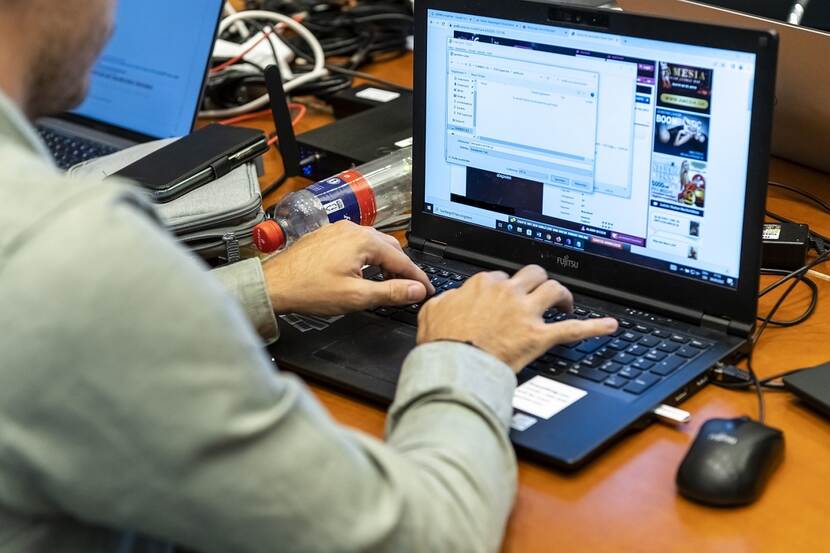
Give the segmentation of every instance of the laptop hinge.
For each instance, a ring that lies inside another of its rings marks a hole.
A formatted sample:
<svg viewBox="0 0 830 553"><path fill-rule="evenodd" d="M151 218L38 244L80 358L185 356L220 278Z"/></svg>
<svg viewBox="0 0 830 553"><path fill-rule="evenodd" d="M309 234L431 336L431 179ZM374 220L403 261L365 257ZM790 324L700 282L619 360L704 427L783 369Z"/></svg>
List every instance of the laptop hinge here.
<svg viewBox="0 0 830 553"><path fill-rule="evenodd" d="M731 321L728 319L711 315L704 313L701 319L701 327L712 329L726 334L730 334L731 326Z"/></svg>
<svg viewBox="0 0 830 553"><path fill-rule="evenodd" d="M424 254L435 256L443 259L447 248L447 244L430 240L424 241L423 250Z"/></svg>

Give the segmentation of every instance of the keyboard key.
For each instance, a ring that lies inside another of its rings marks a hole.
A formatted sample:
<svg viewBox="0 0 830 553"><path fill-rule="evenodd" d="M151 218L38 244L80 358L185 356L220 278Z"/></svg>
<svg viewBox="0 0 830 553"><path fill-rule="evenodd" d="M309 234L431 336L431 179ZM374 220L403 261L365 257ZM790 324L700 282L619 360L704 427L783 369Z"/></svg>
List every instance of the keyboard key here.
<svg viewBox="0 0 830 553"><path fill-rule="evenodd" d="M620 337L620 339L630 342L637 342L643 336L640 333L632 331L625 331Z"/></svg>
<svg viewBox="0 0 830 553"><path fill-rule="evenodd" d="M647 370L653 366L654 362L647 360L643 358L639 358L632 363L631 366L638 369L643 370Z"/></svg>
<svg viewBox="0 0 830 553"><path fill-rule="evenodd" d="M626 378L633 379L639 376L643 372L631 366L627 366L629 367L625 367L617 374Z"/></svg>
<svg viewBox="0 0 830 553"><path fill-rule="evenodd" d="M612 350L621 351L629 347L630 343L619 339L615 339L608 343L607 347Z"/></svg>
<svg viewBox="0 0 830 553"><path fill-rule="evenodd" d="M593 311L589 313L588 317L591 319L597 319L602 318L605 316L597 312L593 312Z"/></svg>
<svg viewBox="0 0 830 553"><path fill-rule="evenodd" d="M438 273L438 275L442 278L448 278L452 275L451 274L449 271L443 270Z"/></svg>
<svg viewBox="0 0 830 553"><path fill-rule="evenodd" d="M613 388L618 389L626 385L630 381L618 375L612 375L604 381L604 384Z"/></svg>
<svg viewBox="0 0 830 553"><path fill-rule="evenodd" d="M435 287L437 288L444 284L447 280L438 276L432 276L430 279L431 284Z"/></svg>
<svg viewBox="0 0 830 553"><path fill-rule="evenodd" d="M661 361L668 355L658 350L650 350L645 356L646 359L650 361L657 362Z"/></svg>
<svg viewBox="0 0 830 553"><path fill-rule="evenodd" d="M568 349L561 346L558 346L549 351L550 353L559 358L574 362L580 361L586 355L573 349Z"/></svg>
<svg viewBox="0 0 830 553"><path fill-rule="evenodd" d="M635 324L634 329L638 332L644 333L646 334L650 333L653 329L654 328L641 324Z"/></svg>
<svg viewBox="0 0 830 553"><path fill-rule="evenodd" d="M659 329L656 329L651 333L655 336L659 338L669 338L673 335L672 334L671 332Z"/></svg>
<svg viewBox="0 0 830 553"><path fill-rule="evenodd" d="M673 353L681 347L678 343L671 341L673 342L663 342L657 346L658 350L669 353Z"/></svg>
<svg viewBox="0 0 830 553"><path fill-rule="evenodd" d="M649 348L652 348L658 345L661 341L657 336L647 335L642 338L638 343Z"/></svg>
<svg viewBox="0 0 830 553"><path fill-rule="evenodd" d="M588 315L589 311L585 309L580 307L576 307L574 310L574 314L578 316L584 316Z"/></svg>
<svg viewBox="0 0 830 553"><path fill-rule="evenodd" d="M619 352L613 359L613 360L622 364L626 365L632 363L636 358L629 354L623 352Z"/></svg>
<svg viewBox="0 0 830 553"><path fill-rule="evenodd" d="M392 319L414 326L417 326L418 315L407 311L399 311L392 314Z"/></svg>
<svg viewBox="0 0 830 553"><path fill-rule="evenodd" d="M599 369L605 372L610 373L616 373L620 371L624 366L620 364L612 361L607 361L598 367Z"/></svg>
<svg viewBox="0 0 830 553"><path fill-rule="evenodd" d="M608 360L591 355L579 361L582 364L594 368L598 367Z"/></svg>
<svg viewBox="0 0 830 553"><path fill-rule="evenodd" d="M633 394L640 394L657 383L661 379L657 376L646 372L632 381L622 389Z"/></svg>
<svg viewBox="0 0 830 553"><path fill-rule="evenodd" d="M380 316L384 317L388 317L390 316L398 310L395 309L391 309L387 307L381 307L374 310L374 313Z"/></svg>
<svg viewBox="0 0 830 553"><path fill-rule="evenodd" d="M674 353L679 356L687 359L691 359L697 356L701 351L701 350L688 346L683 346Z"/></svg>
<svg viewBox="0 0 830 553"><path fill-rule="evenodd" d="M458 274L452 274L451 277L452 280L458 282L464 281L467 278L463 276Z"/></svg>
<svg viewBox="0 0 830 553"><path fill-rule="evenodd" d="M698 349L706 349L710 348L712 344L710 343L705 342L698 340L694 339L689 342L689 345Z"/></svg>
<svg viewBox="0 0 830 553"><path fill-rule="evenodd" d="M689 342L688 338L682 335L676 334L672 334L671 339L673 341L681 344L685 344Z"/></svg>
<svg viewBox="0 0 830 553"><path fill-rule="evenodd" d="M641 345L636 344L629 347L626 352L632 355L639 356L645 355L650 349Z"/></svg>
<svg viewBox="0 0 830 553"><path fill-rule="evenodd" d="M592 353L602 347L606 344L612 340L608 337L596 337L583 341L577 348L577 350L587 354L588 353Z"/></svg>
<svg viewBox="0 0 830 553"><path fill-rule="evenodd" d="M413 304L406 307L406 311L410 313L414 313L416 314L420 311L421 307L421 304Z"/></svg>
<svg viewBox="0 0 830 553"><path fill-rule="evenodd" d="M614 356L617 352L612 349L607 347L603 347L595 352L593 356L604 359L608 359Z"/></svg>
<svg viewBox="0 0 830 553"><path fill-rule="evenodd" d="M581 365L576 365L568 369L568 373L577 376L596 382L601 382L605 380L608 375L597 369L583 366Z"/></svg>
<svg viewBox="0 0 830 553"><path fill-rule="evenodd" d="M633 328L634 324L634 323L624 319L620 319L618 320L620 328L628 329Z"/></svg>
<svg viewBox="0 0 830 553"><path fill-rule="evenodd" d="M676 370L685 363L686 360L681 357L672 356L656 364L651 370L652 373L662 376L666 376Z"/></svg>

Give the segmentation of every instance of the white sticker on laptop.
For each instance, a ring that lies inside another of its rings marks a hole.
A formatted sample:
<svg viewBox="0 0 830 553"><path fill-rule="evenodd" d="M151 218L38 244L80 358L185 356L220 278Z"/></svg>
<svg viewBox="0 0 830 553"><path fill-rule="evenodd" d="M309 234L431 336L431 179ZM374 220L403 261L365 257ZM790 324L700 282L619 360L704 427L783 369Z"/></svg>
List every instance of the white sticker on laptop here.
<svg viewBox="0 0 830 553"><path fill-rule="evenodd" d="M586 391L541 376L537 376L523 384L516 389L513 400L513 407L519 410L547 420L556 414L565 409L587 395Z"/></svg>

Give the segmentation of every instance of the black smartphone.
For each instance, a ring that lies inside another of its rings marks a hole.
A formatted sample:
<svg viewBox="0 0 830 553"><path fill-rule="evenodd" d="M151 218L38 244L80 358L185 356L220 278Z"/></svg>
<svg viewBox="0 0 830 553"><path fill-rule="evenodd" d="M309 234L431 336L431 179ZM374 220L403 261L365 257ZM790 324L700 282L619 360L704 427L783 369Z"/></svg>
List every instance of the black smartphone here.
<svg viewBox="0 0 830 553"><path fill-rule="evenodd" d="M269 148L265 134L260 130L214 124L203 128L168 145L126 167L112 176L135 181L149 192L154 201L161 203L169 202L205 184L221 177L237 167L265 153Z"/></svg>

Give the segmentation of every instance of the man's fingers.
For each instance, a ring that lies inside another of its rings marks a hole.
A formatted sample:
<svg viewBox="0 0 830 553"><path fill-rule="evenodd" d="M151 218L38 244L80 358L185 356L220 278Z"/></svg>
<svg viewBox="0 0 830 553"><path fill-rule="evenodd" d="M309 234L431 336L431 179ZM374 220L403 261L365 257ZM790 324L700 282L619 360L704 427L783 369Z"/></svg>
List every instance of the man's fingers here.
<svg viewBox="0 0 830 553"><path fill-rule="evenodd" d="M354 307L362 309L371 308L387 305L407 305L421 302L427 298L427 290L421 281L398 279L384 281L356 280L353 299Z"/></svg>
<svg viewBox="0 0 830 553"><path fill-rule="evenodd" d="M552 307L564 312L571 312L573 308L573 296L569 290L558 282L553 280L547 280L535 289L529 296L539 313L543 313Z"/></svg>
<svg viewBox="0 0 830 553"><path fill-rule="evenodd" d="M373 240L366 253L365 264L379 266L385 273L392 274L421 283L426 291L430 294L434 293L435 291L427 276L410 258L405 255L401 249L395 247L386 240Z"/></svg>
<svg viewBox="0 0 830 553"><path fill-rule="evenodd" d="M576 320L568 320L556 323L546 325L546 330L552 344L556 344L571 343L598 336L602 336L610 334L616 331L618 327L618 323L615 319L609 318L602 318L600 319Z"/></svg>
<svg viewBox="0 0 830 553"><path fill-rule="evenodd" d="M521 290L527 293L529 293L548 280L547 272L538 265L529 265L524 267L520 270L512 277L511 282Z"/></svg>
<svg viewBox="0 0 830 553"><path fill-rule="evenodd" d="M375 231L380 238L391 245L396 249L402 251L404 251L399 241L394 237L379 231Z"/></svg>

